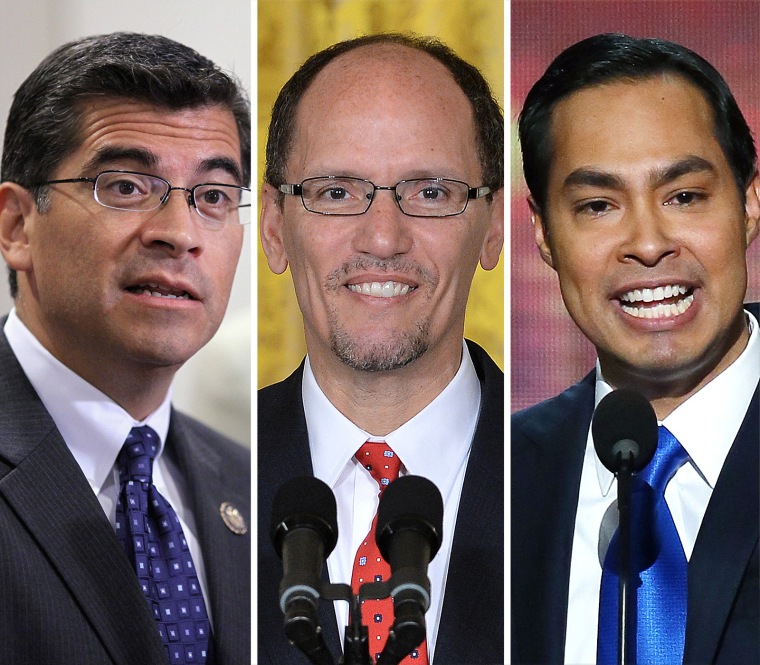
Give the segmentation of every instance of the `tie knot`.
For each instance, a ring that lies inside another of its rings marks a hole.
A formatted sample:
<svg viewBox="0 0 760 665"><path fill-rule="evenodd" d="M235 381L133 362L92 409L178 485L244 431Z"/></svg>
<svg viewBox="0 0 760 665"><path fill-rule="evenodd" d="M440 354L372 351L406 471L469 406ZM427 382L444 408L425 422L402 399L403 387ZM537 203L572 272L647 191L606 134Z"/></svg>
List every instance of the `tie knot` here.
<svg viewBox="0 0 760 665"><path fill-rule="evenodd" d="M658 444L654 456L647 466L641 472L640 477L658 492L662 493L670 480L678 469L688 459L688 455L675 436L665 426L658 426Z"/></svg>
<svg viewBox="0 0 760 665"><path fill-rule="evenodd" d="M117 458L120 472L120 479L122 484L130 480L138 482L151 482L153 461L159 449L159 438L155 431L146 426L132 428Z"/></svg>
<svg viewBox="0 0 760 665"><path fill-rule="evenodd" d="M369 471L373 478L378 484L381 492L394 480L398 478L401 462L392 449L384 442L366 441L356 453L356 459Z"/></svg>

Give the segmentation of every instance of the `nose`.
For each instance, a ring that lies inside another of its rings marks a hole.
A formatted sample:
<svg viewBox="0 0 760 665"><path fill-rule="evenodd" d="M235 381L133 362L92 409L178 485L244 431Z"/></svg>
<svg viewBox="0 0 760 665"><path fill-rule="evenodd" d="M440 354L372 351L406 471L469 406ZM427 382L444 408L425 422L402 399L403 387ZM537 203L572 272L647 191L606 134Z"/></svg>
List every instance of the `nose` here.
<svg viewBox="0 0 760 665"><path fill-rule="evenodd" d="M154 211L146 214L147 216L141 228L141 238L144 245L151 248L157 248L173 258L179 258L186 253L197 257L203 252L203 234L194 216L197 214L189 203L189 193L183 190L172 190L167 201Z"/></svg>
<svg viewBox="0 0 760 665"><path fill-rule="evenodd" d="M383 259L408 252L412 248L411 222L418 221L403 214L400 209L395 199L396 195L394 191L377 190L369 209L365 214L356 217L357 231L354 237L354 249L359 252L368 254Z"/></svg>
<svg viewBox="0 0 760 665"><path fill-rule="evenodd" d="M679 247L665 214L657 208L657 204L648 205L640 204L633 207L626 216L625 224L626 232L625 238L619 249L619 258L624 262L635 262L647 267L653 267L669 257L678 255Z"/></svg>

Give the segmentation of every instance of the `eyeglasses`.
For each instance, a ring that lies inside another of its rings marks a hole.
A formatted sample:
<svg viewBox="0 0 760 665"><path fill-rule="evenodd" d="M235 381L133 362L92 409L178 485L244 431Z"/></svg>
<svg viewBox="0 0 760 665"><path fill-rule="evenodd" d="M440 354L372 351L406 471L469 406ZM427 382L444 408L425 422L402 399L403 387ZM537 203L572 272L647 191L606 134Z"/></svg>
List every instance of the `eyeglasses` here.
<svg viewBox="0 0 760 665"><path fill-rule="evenodd" d="M299 184L280 184L277 188L280 192L290 195L300 195L304 207L307 211L324 215L361 215L368 211L378 190L394 191L396 201L402 213L414 217L445 217L458 215L464 212L470 200L480 198L492 192L492 188L485 186L472 188L465 182L443 178L430 178L403 180L392 186L378 186L368 180L352 177L329 176L308 178Z"/></svg>
<svg viewBox="0 0 760 665"><path fill-rule="evenodd" d="M187 192L186 200L188 205L195 208L201 218L219 224L246 224L250 222L251 190L241 186L217 183L202 183L190 188L174 187L164 179L153 175L131 171L109 170L100 173L94 177L85 177L47 181L40 185L46 185L87 182L92 183L94 198L101 205L110 209L145 212L155 210L167 202L171 192L177 190Z"/></svg>

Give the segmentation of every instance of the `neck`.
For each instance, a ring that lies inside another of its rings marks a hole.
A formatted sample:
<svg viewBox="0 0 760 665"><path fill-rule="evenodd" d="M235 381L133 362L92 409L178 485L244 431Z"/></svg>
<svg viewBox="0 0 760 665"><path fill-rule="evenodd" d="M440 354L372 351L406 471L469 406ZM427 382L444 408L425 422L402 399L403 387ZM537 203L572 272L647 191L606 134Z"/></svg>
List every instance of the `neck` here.
<svg viewBox="0 0 760 665"><path fill-rule="evenodd" d="M747 346L750 335L746 320L743 315L735 328L735 333L731 338L732 342L725 352L716 359L706 358L704 362L696 367L678 372L654 371L638 372L630 368L621 368L600 353L600 362L605 381L615 388L630 388L643 394L650 402L660 422L683 403L722 373L739 357Z"/></svg>
<svg viewBox="0 0 760 665"><path fill-rule="evenodd" d="M454 353L449 351L442 359L432 348L426 354L404 367L382 372L369 372L356 370L344 364L333 355L325 356L309 354L310 364L319 387L334 406L357 426L374 436L385 436L407 422L434 400L450 382L458 371L461 361L461 340Z"/></svg>
<svg viewBox="0 0 760 665"><path fill-rule="evenodd" d="M141 370L130 367L129 374L112 372L107 375L99 374L88 376L84 373L76 372L120 406L136 420L141 421L145 419L159 407L165 399L170 387L172 379L177 368L145 368Z"/></svg>
<svg viewBox="0 0 760 665"><path fill-rule="evenodd" d="M169 364L137 358L117 349L99 353L100 346L95 344L85 347L77 340L67 335L65 331L52 334L24 309L17 301L17 314L19 318L42 346L55 358L73 372L103 393L137 420L143 420L160 406L166 397L175 374L182 364Z"/></svg>

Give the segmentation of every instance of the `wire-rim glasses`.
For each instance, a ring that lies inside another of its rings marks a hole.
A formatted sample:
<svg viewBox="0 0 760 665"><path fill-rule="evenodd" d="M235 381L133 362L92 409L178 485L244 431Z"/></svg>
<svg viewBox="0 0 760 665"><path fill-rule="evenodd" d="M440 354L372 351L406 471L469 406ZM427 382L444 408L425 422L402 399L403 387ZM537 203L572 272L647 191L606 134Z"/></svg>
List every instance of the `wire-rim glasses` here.
<svg viewBox="0 0 760 665"><path fill-rule="evenodd" d="M92 184L94 197L97 203L107 208L116 210L144 212L155 210L167 202L172 191L182 191L187 193L186 202L205 220L219 224L247 224L250 220L251 195L250 188L224 183L201 183L189 188L172 186L168 181L155 175L132 171L116 170L106 170L93 177L83 177L67 179L51 180L40 184L45 185L88 182Z"/></svg>
<svg viewBox="0 0 760 665"><path fill-rule="evenodd" d="M378 190L388 190L394 192L394 197L402 213L412 217L447 217L459 215L465 211L470 200L480 198L492 192L490 186L471 187L463 181L436 177L402 180L392 186L378 186L368 180L345 176L324 176L308 178L298 184L280 184L277 188L281 193L300 196L305 209L310 212L325 215L347 216L364 214L368 211Z"/></svg>

